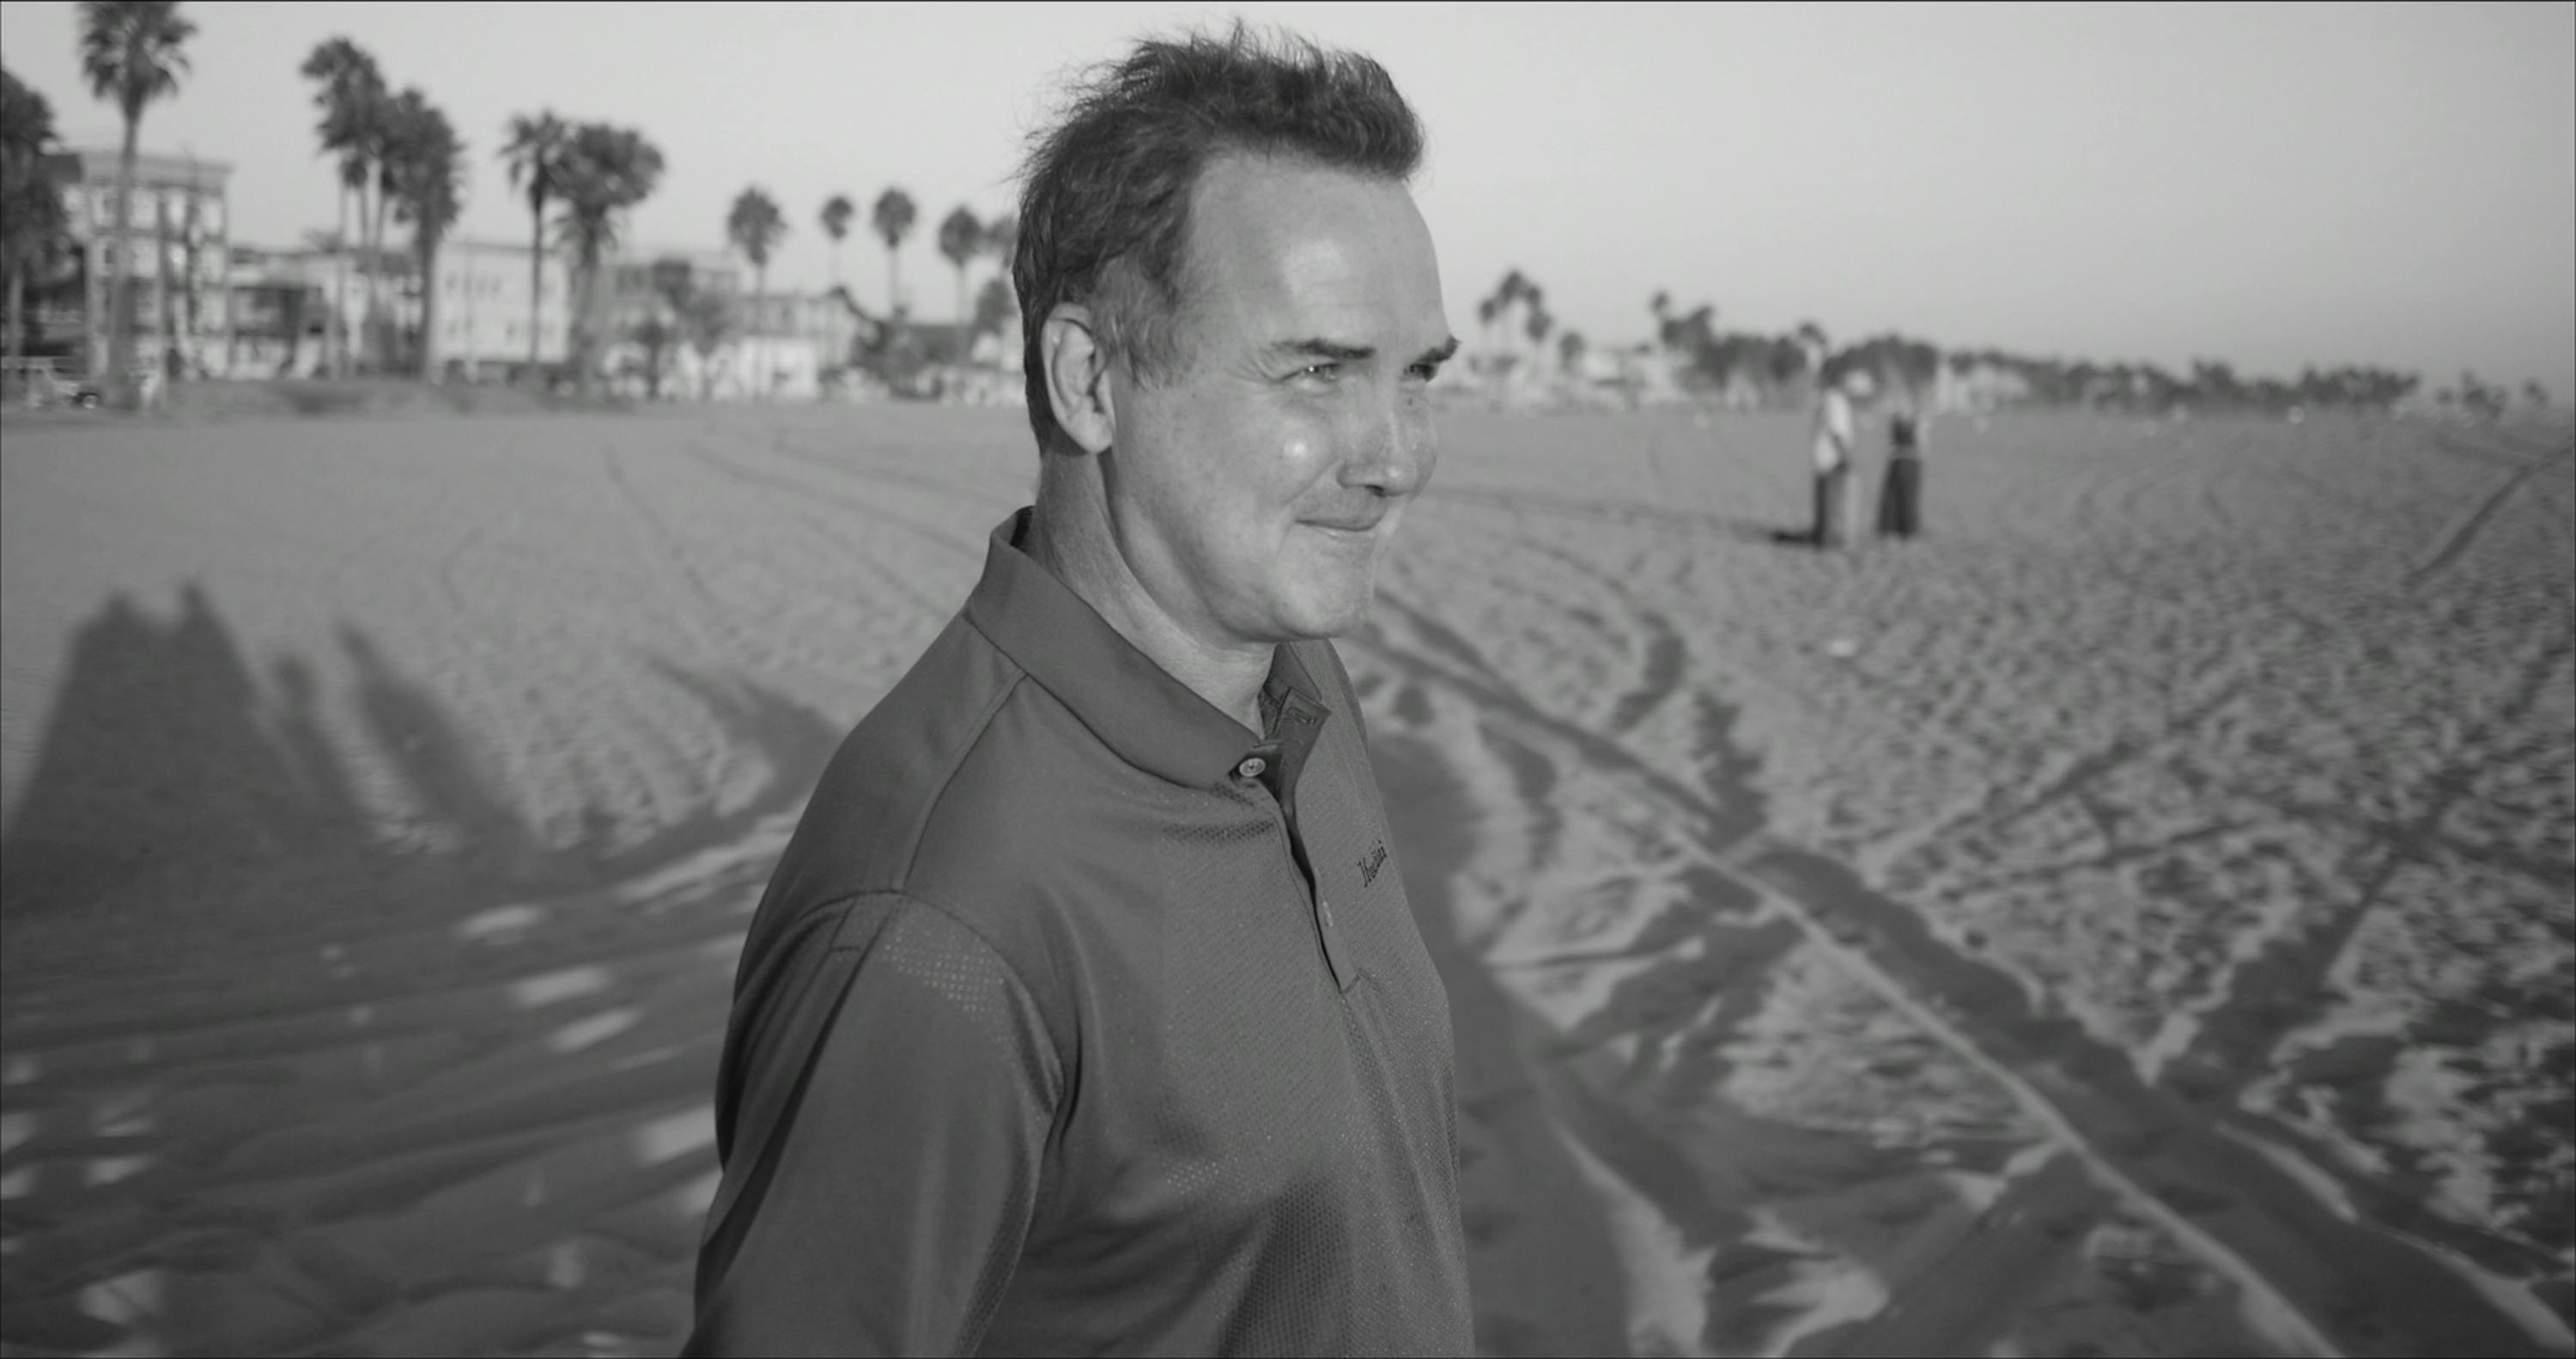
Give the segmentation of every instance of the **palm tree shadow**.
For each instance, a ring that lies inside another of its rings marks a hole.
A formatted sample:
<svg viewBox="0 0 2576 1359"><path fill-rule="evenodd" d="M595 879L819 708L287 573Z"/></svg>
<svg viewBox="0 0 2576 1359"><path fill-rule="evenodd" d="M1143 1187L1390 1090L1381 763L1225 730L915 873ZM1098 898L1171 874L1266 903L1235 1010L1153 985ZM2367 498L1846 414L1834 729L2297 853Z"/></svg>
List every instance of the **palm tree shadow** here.
<svg viewBox="0 0 2576 1359"><path fill-rule="evenodd" d="M319 656L286 654L257 665L206 592L191 583L171 615L114 596L72 631L59 690L0 842L0 1025L8 1037L10 1230L42 1266L25 1292L13 1272L0 1349L228 1352L260 1348L447 1351L478 1330L459 1313L409 1318L409 1302L489 1278L493 1258L565 1259L580 1241L617 1239L616 1272L684 1278L696 1224L686 1185L713 1170L713 1144L689 1141L714 1075L732 940L757 893L763 856L837 747L837 725L757 686L643 658L715 722L725 787L635 845L614 843L612 811L594 801L551 837L526 818L489 740L361 628L347 624ZM419 1252L382 1260L347 1240L418 1229ZM551 1180L617 1185L582 1209L544 1198ZM344 1187L399 1162L403 1187L378 1194ZM610 1308L623 1293L564 1293L566 1314ZM259 1185L256 1215L226 1207L243 1184ZM396 810L435 833L397 839Z"/></svg>
<svg viewBox="0 0 2576 1359"><path fill-rule="evenodd" d="M61 911L101 910L152 897L179 902L210 899L283 854L367 859L375 854L360 811L324 741L310 671L299 662L281 664L278 702L264 700L232 634L199 586L184 587L179 617L164 626L120 592L75 634L59 696L0 857L0 924Z"/></svg>
<svg viewBox="0 0 2576 1359"><path fill-rule="evenodd" d="M203 588L188 584L175 620L157 620L120 592L74 632L61 687L14 815L0 836L0 928L14 938L31 922L94 936L98 948L181 921L305 928L317 910L367 913L465 910L511 894L559 892L646 870L741 835L755 822L803 799L819 775L837 732L824 718L756 685L720 680L651 658L647 664L707 708L733 749L765 763L767 778L737 805L703 808L632 846L613 845L614 816L597 804L580 809L571 843L550 843L528 823L490 753L431 691L395 666L363 628L344 623L338 637L361 737L334 742L320 667L300 655L275 657L263 683ZM360 762L374 767L433 832L423 844L397 842L357 789Z"/></svg>

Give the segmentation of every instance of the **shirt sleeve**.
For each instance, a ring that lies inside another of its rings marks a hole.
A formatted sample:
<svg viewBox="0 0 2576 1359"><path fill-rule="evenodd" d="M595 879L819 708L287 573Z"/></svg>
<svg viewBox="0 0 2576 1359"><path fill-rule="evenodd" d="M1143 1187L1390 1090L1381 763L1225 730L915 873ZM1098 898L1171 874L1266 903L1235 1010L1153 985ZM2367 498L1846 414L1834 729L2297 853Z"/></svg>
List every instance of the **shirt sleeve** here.
<svg viewBox="0 0 2576 1359"><path fill-rule="evenodd" d="M810 932L737 996L729 1054L734 1132L698 1264L696 1325L684 1354L948 1354L974 1351L1008 1283L1031 1221L1061 1079L1042 1015L1007 963L973 932L934 906L884 894L854 901L835 929Z"/></svg>

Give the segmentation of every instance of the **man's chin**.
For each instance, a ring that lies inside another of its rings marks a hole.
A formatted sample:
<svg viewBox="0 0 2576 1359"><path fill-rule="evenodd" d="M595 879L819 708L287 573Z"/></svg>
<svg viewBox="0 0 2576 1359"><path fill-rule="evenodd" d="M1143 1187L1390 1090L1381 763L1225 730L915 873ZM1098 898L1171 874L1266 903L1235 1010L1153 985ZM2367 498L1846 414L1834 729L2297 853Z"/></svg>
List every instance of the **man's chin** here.
<svg viewBox="0 0 2576 1359"><path fill-rule="evenodd" d="M1297 606L1286 612L1285 621L1297 640L1339 638L1368 624L1373 611L1374 588L1372 584L1353 590L1337 591L1328 596L1299 601Z"/></svg>

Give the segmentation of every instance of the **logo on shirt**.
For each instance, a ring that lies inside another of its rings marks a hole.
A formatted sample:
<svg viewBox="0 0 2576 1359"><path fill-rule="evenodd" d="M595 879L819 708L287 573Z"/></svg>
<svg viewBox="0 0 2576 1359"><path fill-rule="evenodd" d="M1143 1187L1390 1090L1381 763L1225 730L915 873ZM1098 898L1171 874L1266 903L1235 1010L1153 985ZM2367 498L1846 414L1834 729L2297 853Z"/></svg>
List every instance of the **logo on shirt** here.
<svg viewBox="0 0 2576 1359"><path fill-rule="evenodd" d="M1388 857L1388 850L1382 840L1374 848L1370 854L1357 861L1357 866L1362 876L1364 886L1373 885L1374 880Z"/></svg>

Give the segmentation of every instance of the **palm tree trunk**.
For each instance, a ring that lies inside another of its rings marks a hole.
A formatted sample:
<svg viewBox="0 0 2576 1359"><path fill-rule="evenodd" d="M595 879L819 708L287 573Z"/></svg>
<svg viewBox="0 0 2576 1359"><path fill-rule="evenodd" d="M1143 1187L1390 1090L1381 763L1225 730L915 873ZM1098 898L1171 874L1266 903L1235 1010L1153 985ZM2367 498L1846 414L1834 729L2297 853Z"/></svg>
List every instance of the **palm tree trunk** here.
<svg viewBox="0 0 2576 1359"><path fill-rule="evenodd" d="M768 352L755 335L755 354L757 361L753 367L759 382L758 397L764 401L770 396L769 365ZM765 265L756 269L756 295L760 298L759 306L766 306L765 269Z"/></svg>
<svg viewBox="0 0 2576 1359"><path fill-rule="evenodd" d="M334 241L334 270L335 280L331 308L326 318L327 361L334 377L345 377L347 373L347 341L344 319L347 278L350 188L344 179L339 186L338 203L338 229Z"/></svg>
<svg viewBox="0 0 2576 1359"><path fill-rule="evenodd" d="M104 381L114 403L119 410L134 410L139 396L130 378L133 346L130 277L131 269L131 208L139 132L139 117L126 117L119 166L113 258L111 262L108 325L108 372Z"/></svg>
<svg viewBox="0 0 2576 1359"><path fill-rule="evenodd" d="M9 270L8 281L6 323L8 328L5 340L5 353L15 372L15 361L23 356L23 318L24 268L13 267Z"/></svg>
<svg viewBox="0 0 2576 1359"><path fill-rule="evenodd" d="M890 318L900 314L898 260L893 246L890 242L888 246L889 266L888 314Z"/></svg>
<svg viewBox="0 0 2576 1359"><path fill-rule="evenodd" d="M539 371L542 361L540 348L542 292L543 230L543 202L532 203L532 236L529 338L529 367L532 376Z"/></svg>
<svg viewBox="0 0 2576 1359"><path fill-rule="evenodd" d="M598 265L596 246L585 245L580 263L577 294L569 304L571 308L568 354L574 366L577 392L586 397L592 389L590 353L592 313L592 293Z"/></svg>
<svg viewBox="0 0 2576 1359"><path fill-rule="evenodd" d="M295 287L288 305L289 325L286 359L281 374L287 376L295 375L300 359L301 338L303 334L304 309L308 298L299 282Z"/></svg>
<svg viewBox="0 0 2576 1359"><path fill-rule="evenodd" d="M435 266L438 244L436 235L428 235L419 248L419 265L422 282L422 305L418 354L418 377L424 381L439 381L443 379L435 353L438 316L438 290L435 286Z"/></svg>
<svg viewBox="0 0 2576 1359"><path fill-rule="evenodd" d="M173 368L178 339L176 320L172 306L169 266L169 218L166 195L156 196L155 251L155 280L156 318L162 341L159 358L155 366L166 384L174 375Z"/></svg>
<svg viewBox="0 0 2576 1359"><path fill-rule="evenodd" d="M348 331L345 344L347 367L344 377L354 375L363 367L366 356L368 299L372 297L373 281L373 265L368 248L368 223L371 214L369 181L373 174L371 169L362 171L362 181L354 188L356 219L354 240L343 244L354 261L358 287L355 300L361 301L360 316L352 323L344 317L343 324Z"/></svg>
<svg viewBox="0 0 2576 1359"><path fill-rule="evenodd" d="M369 277L366 344L376 369L386 368L389 356L383 352L387 347L383 342L386 323L381 314L381 255L388 204L382 183L375 186L371 240L368 253Z"/></svg>

